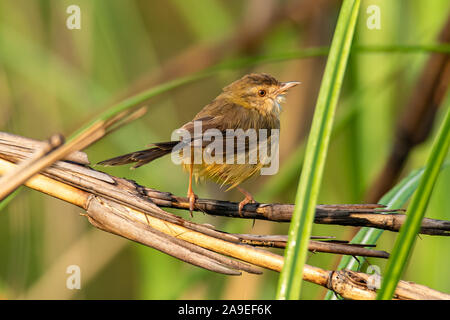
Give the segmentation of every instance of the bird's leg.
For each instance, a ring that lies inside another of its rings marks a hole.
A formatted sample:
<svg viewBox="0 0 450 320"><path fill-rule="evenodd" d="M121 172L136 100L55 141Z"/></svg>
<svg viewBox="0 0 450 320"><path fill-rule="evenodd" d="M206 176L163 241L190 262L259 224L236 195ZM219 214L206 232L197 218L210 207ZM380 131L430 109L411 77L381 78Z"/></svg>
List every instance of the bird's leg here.
<svg viewBox="0 0 450 320"><path fill-rule="evenodd" d="M193 163L191 163L189 169L189 183L187 195L189 202L189 209L191 217L193 217L192 211L194 210L195 200L196 202L197 197L193 191L192 188L193 170Z"/></svg>
<svg viewBox="0 0 450 320"><path fill-rule="evenodd" d="M240 216L242 217L242 210L245 205L249 203L256 203L255 199L253 197L249 192L238 186L236 188L242 193L245 195L245 198L239 203L238 210Z"/></svg>

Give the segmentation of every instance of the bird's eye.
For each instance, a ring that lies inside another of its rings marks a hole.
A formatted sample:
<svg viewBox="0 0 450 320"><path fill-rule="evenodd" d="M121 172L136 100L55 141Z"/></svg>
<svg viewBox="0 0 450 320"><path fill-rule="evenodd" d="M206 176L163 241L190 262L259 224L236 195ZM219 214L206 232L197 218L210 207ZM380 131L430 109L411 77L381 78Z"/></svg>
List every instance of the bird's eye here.
<svg viewBox="0 0 450 320"><path fill-rule="evenodd" d="M258 93L260 97L264 97L266 95L266 91L262 89L258 91Z"/></svg>

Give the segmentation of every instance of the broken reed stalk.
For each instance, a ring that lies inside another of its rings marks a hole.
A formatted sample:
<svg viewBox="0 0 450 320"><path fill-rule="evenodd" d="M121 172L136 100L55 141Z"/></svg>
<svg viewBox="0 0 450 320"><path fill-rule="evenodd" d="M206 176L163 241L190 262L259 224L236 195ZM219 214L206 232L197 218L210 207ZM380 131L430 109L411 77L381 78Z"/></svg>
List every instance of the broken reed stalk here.
<svg viewBox="0 0 450 320"><path fill-rule="evenodd" d="M41 148L36 149L32 157L24 162L16 170L0 180L0 201L6 197L17 188L36 173L50 166L57 161L64 158L77 151L87 147L106 135L116 130L122 126L136 119L141 116L146 112L146 108L142 107L137 110L128 110L120 113L106 120L98 120L81 132L73 139L68 143L64 144L64 137L58 134L54 135L46 142L41 143ZM3 133L2 137L8 138L7 134Z"/></svg>
<svg viewBox="0 0 450 320"><path fill-rule="evenodd" d="M89 222L98 228L147 245L207 269L228 274L240 274L239 270L256 273L260 272L256 268L246 263L277 271L281 270L283 263L283 257L273 253L246 245L218 238L192 229L188 227L192 222L182 225L165 220L124 205L120 203L79 189L41 174L38 174L26 182L27 186L76 205L86 210ZM370 275L345 270L337 271L330 271L311 266L305 265L303 278L307 281L323 286L334 291L343 297L349 299L373 299L376 294L375 290L369 288L370 280ZM436 291L426 287L409 282L401 281L394 298L399 299L450 299L450 295ZM0 175L15 169L16 165L0 158ZM164 211L149 202L148 207L157 212ZM227 257L237 258L240 262ZM230 239L234 239L233 235L229 234Z"/></svg>
<svg viewBox="0 0 450 320"><path fill-rule="evenodd" d="M5 198L37 172L48 166L48 165L41 160L50 152L61 146L64 142L64 138L60 135L54 135L45 142L34 151L31 157L23 161L13 170L4 175L0 179L0 201Z"/></svg>
<svg viewBox="0 0 450 320"><path fill-rule="evenodd" d="M329 224L346 226L369 227L398 232L403 224L406 216L397 212L403 210L385 210L383 205L369 204L361 204L357 205L320 205L316 206L315 223L320 224ZM194 211L200 211L212 215L239 218L267 220L279 222L290 222L294 206L293 204L272 204L258 203L246 204L240 216L238 210L238 203L211 199L197 199ZM163 192L158 190L145 188L146 195L157 205L163 207L168 207L180 209L189 209L189 204L188 199L184 197L179 197L167 192ZM423 218L420 233L429 235L450 236L450 221L427 218Z"/></svg>
<svg viewBox="0 0 450 320"><path fill-rule="evenodd" d="M389 254L384 251L372 250L364 248L363 245L333 242L335 240L325 241L310 240L309 247L309 251L316 252L321 252L359 256L385 258L389 258ZM233 234L239 237L240 242L254 246L281 248L286 248L287 239L287 235L264 235L242 234Z"/></svg>
<svg viewBox="0 0 450 320"><path fill-rule="evenodd" d="M62 161L58 161L51 167L43 171L45 175L94 193L105 196L114 195L115 200L120 199L124 204L133 206L145 211L148 200L160 207L168 207L187 210L188 206L187 198L176 196L170 193L144 187L132 181L111 176L105 173L82 166ZM405 215L392 212L393 210L385 210L381 205L360 204L358 205L318 205L316 209L315 223L351 226L365 226L398 232L405 221ZM292 214L293 205L287 204L249 204L245 206L241 217L238 212L238 204L233 202L205 199L197 199L195 210L213 215L252 219L261 219L280 222L289 222ZM450 221L423 218L420 234L450 236ZM6 151L0 140L0 157L10 161L17 162L27 157L27 153L18 150ZM120 189L113 186L119 185Z"/></svg>
<svg viewBox="0 0 450 320"><path fill-rule="evenodd" d="M154 215L168 221L187 226L192 229L202 232L227 241L242 242L249 241L248 236L242 235L232 235L225 233L215 231L204 226L194 224L188 221L184 221L177 216L164 212L158 208L159 212L155 212L155 208L153 200L144 195L145 188L127 180L111 176L107 174L74 164L59 161L49 168L44 171L44 175L58 180L89 192L95 195L105 197L142 211L150 215ZM355 244L329 242L320 244L311 242L311 246L310 251L317 252L324 252L340 254L348 254L361 256L385 258L389 256L387 252L375 250L369 250L362 248ZM287 239L282 236L267 236L259 235L257 243L252 239L255 245L283 248ZM11 153L3 151L0 142L0 154L8 160L18 161L20 159L12 157ZM277 241L273 241L274 237L278 237ZM20 155L25 157L26 153Z"/></svg>
<svg viewBox="0 0 450 320"><path fill-rule="evenodd" d="M126 205L145 211L150 201L160 207L168 207L187 210L189 206L187 198L176 196L168 192L164 192L142 186L133 181L114 177L102 172L94 170L85 166L63 161L59 161L43 171L43 174L93 193L107 197L112 195L115 202L119 199ZM352 204L350 205L320 205L316 206L315 223L354 226L364 226L399 232L406 216L395 212L399 210L386 210L379 204ZM245 206L241 216L239 215L237 203L225 201L205 199L197 199L195 206L195 210L212 215L252 219L261 219L280 222L289 222L292 215L294 205L288 204L249 204ZM17 163L30 157L35 149L31 148L27 138L20 137L0 132L0 157L12 162ZM447 236L450 235L450 221L423 218L420 234ZM178 216L172 215L171 219L177 223ZM83 163L88 162L86 155ZM167 216L164 210L162 216Z"/></svg>

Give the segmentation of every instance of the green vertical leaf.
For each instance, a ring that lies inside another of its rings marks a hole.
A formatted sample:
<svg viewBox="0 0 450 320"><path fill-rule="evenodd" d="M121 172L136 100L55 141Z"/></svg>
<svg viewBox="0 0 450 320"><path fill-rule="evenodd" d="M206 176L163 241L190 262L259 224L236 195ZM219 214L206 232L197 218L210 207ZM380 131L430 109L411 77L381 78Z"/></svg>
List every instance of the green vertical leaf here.
<svg viewBox="0 0 450 320"><path fill-rule="evenodd" d="M413 171L380 199L379 203L385 205L387 210L401 208L406 203L417 188L419 181L422 176L424 171L423 169ZM362 227L349 243L373 245L377 242L384 230L367 227ZM360 271L361 263L351 256L346 255L341 258L341 260L336 270L348 269L346 270ZM328 300L335 298L334 292L329 289L324 299ZM357 258L361 261L362 257Z"/></svg>
<svg viewBox="0 0 450 320"><path fill-rule="evenodd" d="M450 141L450 106L447 110L443 123L433 144L423 175L415 192L406 213L407 217L400 231L389 259L387 265L380 290L377 295L377 299L392 299L398 282L405 267L419 230L435 184L444 160L448 152Z"/></svg>
<svg viewBox="0 0 450 320"><path fill-rule="evenodd" d="M277 294L277 299L299 299L304 265L314 216L330 138L334 116L342 84L352 42L360 4L360 0L345 0L342 5L332 43L320 89L306 151L305 160L297 192L294 211L289 230L289 238L285 254L285 262L279 280Z"/></svg>

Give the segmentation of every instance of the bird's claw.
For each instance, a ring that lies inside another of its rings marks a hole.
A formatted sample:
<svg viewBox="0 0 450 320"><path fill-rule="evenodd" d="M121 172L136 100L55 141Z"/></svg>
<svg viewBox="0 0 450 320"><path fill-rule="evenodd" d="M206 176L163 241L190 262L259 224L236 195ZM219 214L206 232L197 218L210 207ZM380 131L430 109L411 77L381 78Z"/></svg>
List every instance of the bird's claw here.
<svg viewBox="0 0 450 320"><path fill-rule="evenodd" d="M191 192L187 195L189 202L189 210L191 217L193 217L193 213L192 212L194 211L195 203L198 198L197 195L192 192Z"/></svg>
<svg viewBox="0 0 450 320"><path fill-rule="evenodd" d="M245 205L249 203L256 203L255 199L250 195L246 195L246 197L239 203L238 208L238 212L240 217L243 217L242 212Z"/></svg>

